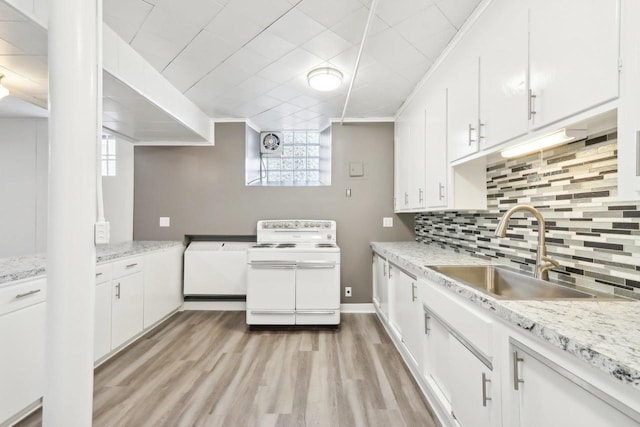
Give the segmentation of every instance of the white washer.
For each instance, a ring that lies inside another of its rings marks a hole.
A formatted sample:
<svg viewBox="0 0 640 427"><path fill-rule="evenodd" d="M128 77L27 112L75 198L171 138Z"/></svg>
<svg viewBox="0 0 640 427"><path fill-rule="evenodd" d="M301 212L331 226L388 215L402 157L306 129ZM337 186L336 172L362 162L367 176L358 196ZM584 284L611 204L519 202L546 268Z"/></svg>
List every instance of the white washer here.
<svg viewBox="0 0 640 427"><path fill-rule="evenodd" d="M184 296L245 296L247 291L247 249L255 244L250 242L231 242L197 241L191 243L185 251L184 260Z"/></svg>

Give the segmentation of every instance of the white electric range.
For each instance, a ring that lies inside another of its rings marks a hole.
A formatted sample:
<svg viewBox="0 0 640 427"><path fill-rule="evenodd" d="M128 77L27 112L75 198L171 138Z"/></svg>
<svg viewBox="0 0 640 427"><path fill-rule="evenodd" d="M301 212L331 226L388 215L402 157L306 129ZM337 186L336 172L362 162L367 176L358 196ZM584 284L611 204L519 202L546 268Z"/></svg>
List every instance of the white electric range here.
<svg viewBox="0 0 640 427"><path fill-rule="evenodd" d="M257 244L249 248L247 254L248 263L247 280L247 308L246 313L248 325L336 325L340 323L340 250L336 243L336 221L320 220L264 220L257 223Z"/></svg>

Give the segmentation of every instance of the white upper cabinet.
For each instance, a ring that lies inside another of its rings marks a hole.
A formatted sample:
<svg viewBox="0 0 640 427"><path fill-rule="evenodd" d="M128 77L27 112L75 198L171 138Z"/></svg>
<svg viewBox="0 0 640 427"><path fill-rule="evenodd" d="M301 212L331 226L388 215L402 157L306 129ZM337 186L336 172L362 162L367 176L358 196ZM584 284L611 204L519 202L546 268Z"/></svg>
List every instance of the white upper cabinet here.
<svg viewBox="0 0 640 427"><path fill-rule="evenodd" d="M448 178L447 147L447 91L442 87L437 87L429 92L426 101L425 109L426 129L426 181L425 188L426 208L447 207L447 182Z"/></svg>
<svg viewBox="0 0 640 427"><path fill-rule="evenodd" d="M614 99L618 96L619 50L619 2L615 0L559 0L555 1L529 1L529 19L530 37L529 41L531 105L531 128L536 129L587 110L598 105Z"/></svg>
<svg viewBox="0 0 640 427"><path fill-rule="evenodd" d="M420 103L408 109L396 120L395 127L394 164L395 168L394 175L394 195L395 200L394 207L396 212L415 212L425 209L425 114L424 109Z"/></svg>
<svg viewBox="0 0 640 427"><path fill-rule="evenodd" d="M457 46L456 50L452 55L448 66L449 74L447 87L448 93L448 151L449 161L454 161L478 151L479 101L479 56L474 44L463 43Z"/></svg>
<svg viewBox="0 0 640 427"><path fill-rule="evenodd" d="M528 129L527 101L528 97L527 78L528 44L527 24L528 13L522 2L507 0L494 0L476 24L481 31L480 38L480 117L481 128L480 149L485 149L526 134Z"/></svg>

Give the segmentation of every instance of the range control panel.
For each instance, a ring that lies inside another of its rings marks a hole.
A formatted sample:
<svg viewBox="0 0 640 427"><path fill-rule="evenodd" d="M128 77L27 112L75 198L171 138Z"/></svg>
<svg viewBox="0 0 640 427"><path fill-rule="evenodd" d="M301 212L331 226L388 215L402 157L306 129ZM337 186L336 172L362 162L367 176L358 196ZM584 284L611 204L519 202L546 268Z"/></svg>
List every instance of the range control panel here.
<svg viewBox="0 0 640 427"><path fill-rule="evenodd" d="M257 228L257 241L260 243L324 243L335 244L336 240L336 225L335 221L327 220L264 220L258 221Z"/></svg>

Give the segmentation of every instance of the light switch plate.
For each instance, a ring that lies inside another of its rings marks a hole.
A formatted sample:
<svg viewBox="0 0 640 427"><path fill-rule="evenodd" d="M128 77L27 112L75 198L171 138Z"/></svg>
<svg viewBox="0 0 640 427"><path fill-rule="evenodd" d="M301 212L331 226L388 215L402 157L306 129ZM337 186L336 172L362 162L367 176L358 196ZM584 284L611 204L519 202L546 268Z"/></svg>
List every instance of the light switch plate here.
<svg viewBox="0 0 640 427"><path fill-rule="evenodd" d="M353 162L349 164L349 176L352 177L360 177L364 176L364 166L362 162Z"/></svg>
<svg viewBox="0 0 640 427"><path fill-rule="evenodd" d="M159 220L159 226L162 227L170 227L170 217L160 217Z"/></svg>
<svg viewBox="0 0 640 427"><path fill-rule="evenodd" d="M393 227L393 218L391 217L383 217L383 227Z"/></svg>

